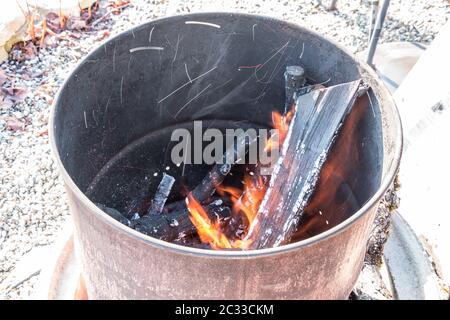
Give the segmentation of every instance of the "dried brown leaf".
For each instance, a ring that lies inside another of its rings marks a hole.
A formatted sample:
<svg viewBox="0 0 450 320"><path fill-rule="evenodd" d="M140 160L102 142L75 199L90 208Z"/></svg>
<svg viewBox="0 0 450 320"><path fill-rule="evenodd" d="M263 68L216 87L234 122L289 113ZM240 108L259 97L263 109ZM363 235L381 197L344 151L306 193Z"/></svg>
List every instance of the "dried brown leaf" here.
<svg viewBox="0 0 450 320"><path fill-rule="evenodd" d="M82 30L87 28L87 21L82 19L83 18L77 18L73 17L67 21L67 28L70 30Z"/></svg>
<svg viewBox="0 0 450 320"><path fill-rule="evenodd" d="M56 33L59 33L63 31L63 30L61 27L61 21L60 17L57 13L53 12L49 12L46 16L45 18L47 22L47 28L49 28Z"/></svg>
<svg viewBox="0 0 450 320"><path fill-rule="evenodd" d="M18 61L22 61L32 59L36 56L37 52L37 48L36 47L32 41L28 41L26 42L21 42L15 45L13 49L10 54L10 58L13 60Z"/></svg>
<svg viewBox="0 0 450 320"><path fill-rule="evenodd" d="M25 88L15 87L1 87L0 91L0 95L2 98L2 107L8 107L15 104L16 103L24 100L27 92Z"/></svg>
<svg viewBox="0 0 450 320"><path fill-rule="evenodd" d="M4 70L0 69L0 85L4 85L2 84L5 83L8 79L7 75L5 74Z"/></svg>
<svg viewBox="0 0 450 320"><path fill-rule="evenodd" d="M6 129L12 131L22 131L25 129L26 125L30 123L29 120L25 119L19 119L15 117L11 116L2 116L4 117L0 117L0 119L5 121L6 123Z"/></svg>
<svg viewBox="0 0 450 320"><path fill-rule="evenodd" d="M110 7L113 14L118 14L122 11L120 10L130 5L131 0L114 0L109 2L108 7Z"/></svg>

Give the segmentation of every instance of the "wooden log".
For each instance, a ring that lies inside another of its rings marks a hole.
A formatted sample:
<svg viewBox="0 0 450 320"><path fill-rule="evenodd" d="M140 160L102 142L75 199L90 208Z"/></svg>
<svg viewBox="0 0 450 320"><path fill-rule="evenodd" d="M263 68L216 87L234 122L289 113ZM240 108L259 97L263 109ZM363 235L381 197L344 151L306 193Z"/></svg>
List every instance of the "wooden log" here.
<svg viewBox="0 0 450 320"><path fill-rule="evenodd" d="M175 178L163 172L163 176L153 199L149 208L147 211L147 215L158 215L162 213L165 204L175 181Z"/></svg>
<svg viewBox="0 0 450 320"><path fill-rule="evenodd" d="M184 200L182 200L178 201L172 202L166 205L163 210L164 214L166 214L174 212L183 210L186 208L186 204Z"/></svg>
<svg viewBox="0 0 450 320"><path fill-rule="evenodd" d="M358 95L367 88L362 88L361 80L314 91L296 98L296 110L290 125L288 133L282 148L280 157L274 167L267 191L255 219L249 229L246 239L252 242L251 249L259 249L279 246L289 240L296 228L303 212L313 192L322 166L344 119L351 109Z"/></svg>
<svg viewBox="0 0 450 320"><path fill-rule="evenodd" d="M202 202L206 200L214 194L216 186L220 185L229 173L233 165L225 163L226 164L215 164L205 177L203 179L200 184L195 187L192 191L194 197L197 201Z"/></svg>
<svg viewBox="0 0 450 320"><path fill-rule="evenodd" d="M190 219L188 210L185 205L182 210L175 210L166 214L158 215L146 215L137 220L131 221L131 227L138 231L155 238L171 242L183 237L190 235L195 234L197 231ZM232 210L220 199L216 199L204 207L211 220L215 221L219 219L229 218Z"/></svg>
<svg viewBox="0 0 450 320"><path fill-rule="evenodd" d="M293 65L291 66L287 66L284 74L285 82L285 113L290 110L297 96L302 94L300 90L306 83L306 78L304 69L300 66Z"/></svg>
<svg viewBox="0 0 450 320"><path fill-rule="evenodd" d="M231 146L227 149L223 157L223 164L215 164L212 168L204 178L199 185L196 186L192 191L192 195L198 202L202 203L213 195L217 186L221 184L226 177L230 172L235 163L239 163L240 161L246 154L250 145L256 142L256 139L251 141L247 141L245 137L238 137L237 141Z"/></svg>

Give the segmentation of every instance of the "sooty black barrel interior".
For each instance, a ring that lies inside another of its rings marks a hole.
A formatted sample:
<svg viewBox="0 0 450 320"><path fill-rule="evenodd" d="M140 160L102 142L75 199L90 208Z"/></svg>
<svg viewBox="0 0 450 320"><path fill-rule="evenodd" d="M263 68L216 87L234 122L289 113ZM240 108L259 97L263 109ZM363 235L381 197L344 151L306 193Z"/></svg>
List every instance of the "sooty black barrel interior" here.
<svg viewBox="0 0 450 320"><path fill-rule="evenodd" d="M196 14L159 20L145 24L111 39L88 56L65 84L57 101L54 122L55 142L64 167L78 187L93 201L125 211L135 202L156 190L163 172L167 172L189 188L198 183L208 169L206 165L178 166L170 160L170 137L174 128L192 128L193 120L204 120L203 125L220 129L233 128L270 127L272 110L284 110L284 70L287 65L303 65L310 83L323 83L327 86L364 78L353 57L307 30L275 20L254 16L227 14ZM383 147L379 102L370 90L368 95L359 99L354 112L346 122L321 174L318 187L294 240L304 239L337 225L359 209L378 189L382 177Z"/></svg>

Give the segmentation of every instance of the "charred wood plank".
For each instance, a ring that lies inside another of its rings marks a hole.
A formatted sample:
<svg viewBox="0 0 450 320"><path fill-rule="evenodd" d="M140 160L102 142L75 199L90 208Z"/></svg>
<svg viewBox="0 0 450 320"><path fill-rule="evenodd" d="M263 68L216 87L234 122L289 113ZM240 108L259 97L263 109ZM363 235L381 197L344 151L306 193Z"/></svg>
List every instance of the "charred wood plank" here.
<svg viewBox="0 0 450 320"><path fill-rule="evenodd" d="M231 171L232 165L227 163L222 164L215 164L205 177L203 179L192 191L194 198L201 202L205 201L207 199L212 196L215 191L216 186L220 185L229 173Z"/></svg>
<svg viewBox="0 0 450 320"><path fill-rule="evenodd" d="M163 176L155 194L155 195L147 212L147 215L158 215L162 213L165 204L175 181L175 178L163 172Z"/></svg>
<svg viewBox="0 0 450 320"><path fill-rule="evenodd" d="M181 210L174 210L168 213L160 215L146 215L137 220L131 221L130 226L136 230L145 234L161 240L172 242L176 240L196 233L197 231L195 227L191 222L189 212L185 204ZM224 219L229 217L231 213L231 209L220 199L216 199L204 207L211 220L216 221L219 219ZM181 206L176 205L177 209Z"/></svg>
<svg viewBox="0 0 450 320"><path fill-rule="evenodd" d="M290 125L289 130L281 151L281 155L274 167L267 191L255 219L250 227L246 238L252 242L251 249L258 249L278 246L288 241L295 230L306 206L314 190L322 166L337 134L341 125L350 111L358 95L365 89L361 85L361 80L314 91L297 98L295 107L296 111Z"/></svg>
<svg viewBox="0 0 450 320"><path fill-rule="evenodd" d="M303 93L299 90L306 84L306 78L304 69L300 66L293 65L291 66L287 66L284 74L285 82L285 112L287 112L292 106L297 96L301 95Z"/></svg>
<svg viewBox="0 0 450 320"><path fill-rule="evenodd" d="M239 136L236 142L227 149L223 157L223 164L215 164L201 182L201 183L192 190L193 197L199 202L203 202L213 195L217 186L220 185L229 173L234 165L242 161L243 157L245 157L249 146L256 142L256 140L247 141L245 136Z"/></svg>

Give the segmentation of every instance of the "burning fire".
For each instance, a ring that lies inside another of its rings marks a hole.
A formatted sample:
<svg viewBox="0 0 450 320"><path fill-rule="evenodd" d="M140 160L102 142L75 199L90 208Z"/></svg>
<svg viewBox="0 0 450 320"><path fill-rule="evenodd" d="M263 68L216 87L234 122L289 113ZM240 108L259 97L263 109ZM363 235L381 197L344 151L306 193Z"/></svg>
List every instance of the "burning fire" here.
<svg viewBox="0 0 450 320"><path fill-rule="evenodd" d="M190 219L196 228L201 241L208 244L214 249L230 249L235 248L244 249L248 249L251 244L251 240L245 239L249 227L254 221L267 189L269 178L258 174L248 173L244 178L242 190L234 187L218 185L216 188L217 193L223 197L228 196L232 204L232 212L231 221L241 221L240 227L245 226L243 231L242 229L235 231L232 237L227 235L223 230L223 226L218 220L212 221L203 207L190 192L186 200L187 207L190 213ZM294 111L289 111L285 116L277 112L272 113L273 128L278 130L278 140L273 136L269 137L265 144L265 152L270 151L281 146L285 140Z"/></svg>
<svg viewBox="0 0 450 320"><path fill-rule="evenodd" d="M293 111L292 110L288 112L284 116L277 112L272 112L272 118L273 128L278 130L279 139L269 138L265 146L265 151L269 151L275 148L279 148L283 143L286 137L289 128L289 124L292 119L293 115Z"/></svg>

